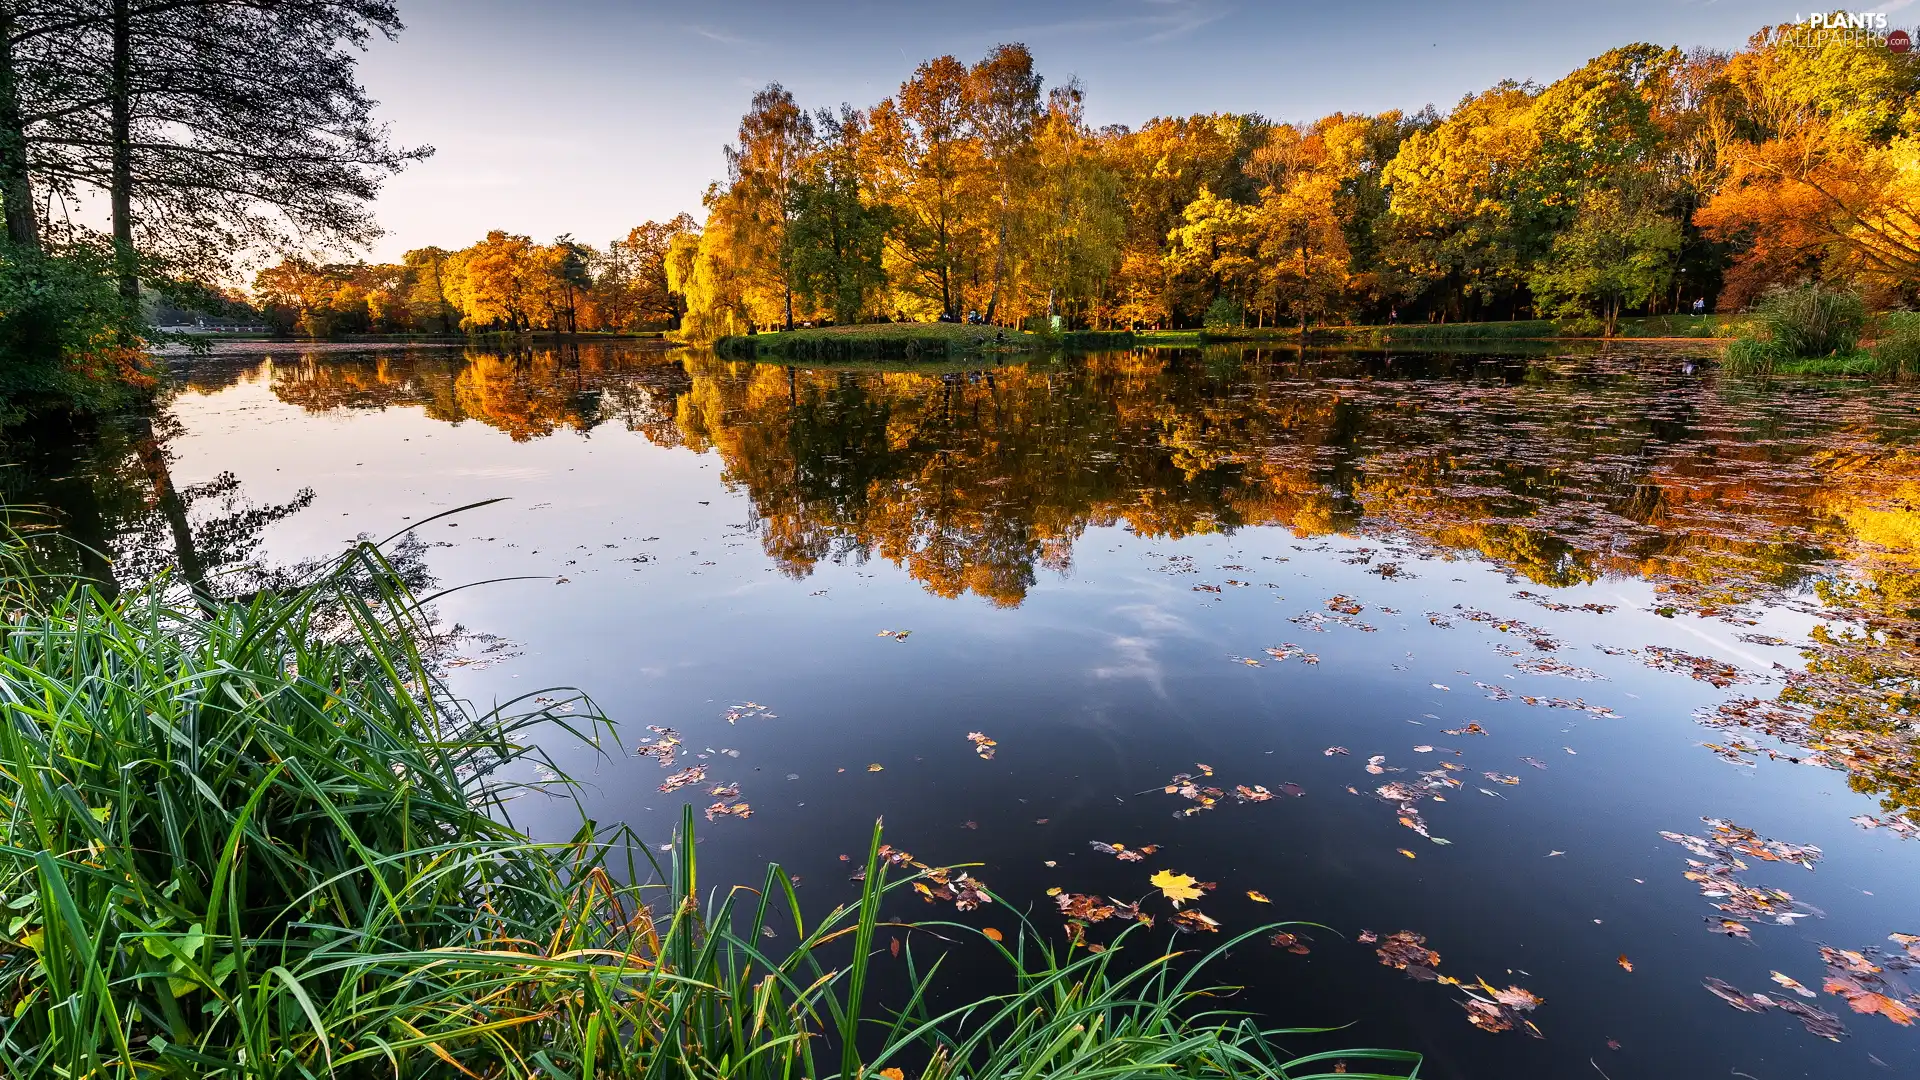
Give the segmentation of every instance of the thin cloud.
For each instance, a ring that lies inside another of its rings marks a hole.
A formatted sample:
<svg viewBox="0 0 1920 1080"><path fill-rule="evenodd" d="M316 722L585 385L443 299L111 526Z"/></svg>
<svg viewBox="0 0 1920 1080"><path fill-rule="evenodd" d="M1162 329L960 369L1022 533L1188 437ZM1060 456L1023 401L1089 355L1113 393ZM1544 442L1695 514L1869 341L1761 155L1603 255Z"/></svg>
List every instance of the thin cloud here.
<svg viewBox="0 0 1920 1080"><path fill-rule="evenodd" d="M1136 14L1098 16L1015 28L1008 31L1006 36L1040 38L1065 34L1141 34L1135 40L1140 43L1158 43L1187 35L1225 17L1232 9L1205 0L1141 0L1146 7Z"/></svg>
<svg viewBox="0 0 1920 1080"><path fill-rule="evenodd" d="M760 43L734 34L725 30L697 24L691 24L684 27L687 32L716 43L733 47L755 49L760 48Z"/></svg>

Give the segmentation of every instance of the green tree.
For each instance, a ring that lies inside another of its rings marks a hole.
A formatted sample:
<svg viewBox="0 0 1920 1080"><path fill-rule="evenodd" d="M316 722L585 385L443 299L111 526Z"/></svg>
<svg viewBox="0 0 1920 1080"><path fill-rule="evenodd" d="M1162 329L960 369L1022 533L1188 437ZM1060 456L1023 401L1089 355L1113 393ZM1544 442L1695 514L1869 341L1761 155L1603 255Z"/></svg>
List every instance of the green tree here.
<svg viewBox="0 0 1920 1080"><path fill-rule="evenodd" d="M1643 205L1636 205L1616 191L1601 188L1584 197L1572 225L1554 241L1550 256L1528 279L1540 308L1566 322L1597 319L1605 336L1614 336L1622 308L1644 305L1667 288L1681 244L1681 225Z"/></svg>
<svg viewBox="0 0 1920 1080"><path fill-rule="evenodd" d="M829 310L835 323L857 323L870 309L873 296L885 287L883 252L887 226L885 210L863 199L859 157L864 127L861 113L844 104L838 116L822 108L813 121L821 141L793 188L788 257L799 293L810 308Z"/></svg>

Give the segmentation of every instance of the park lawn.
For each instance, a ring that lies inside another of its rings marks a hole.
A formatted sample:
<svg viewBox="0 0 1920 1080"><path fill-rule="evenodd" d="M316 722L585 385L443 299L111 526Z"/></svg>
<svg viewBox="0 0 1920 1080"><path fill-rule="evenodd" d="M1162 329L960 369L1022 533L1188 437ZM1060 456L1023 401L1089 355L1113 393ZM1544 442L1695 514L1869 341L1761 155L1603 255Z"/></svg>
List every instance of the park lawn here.
<svg viewBox="0 0 1920 1080"><path fill-rule="evenodd" d="M1013 329L957 323L876 323L801 329L724 337L713 343L719 355L734 358L849 359L864 358L936 358L965 353L992 352L1024 352L1040 348L1047 343L1042 337Z"/></svg>

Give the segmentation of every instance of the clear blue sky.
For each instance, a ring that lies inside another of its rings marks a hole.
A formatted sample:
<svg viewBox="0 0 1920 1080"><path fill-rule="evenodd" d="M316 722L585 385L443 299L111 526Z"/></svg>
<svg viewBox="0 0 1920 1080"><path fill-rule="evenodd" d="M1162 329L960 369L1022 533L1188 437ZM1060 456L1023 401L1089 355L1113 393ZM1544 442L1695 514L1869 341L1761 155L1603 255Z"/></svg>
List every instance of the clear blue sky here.
<svg viewBox="0 0 1920 1080"><path fill-rule="evenodd" d="M1137 124L1154 116L1210 111L1256 112L1280 120L1308 120L1332 111L1441 108L1504 77L1550 81L1605 49L1633 42L1736 48L1756 29L1800 14L1777 3L1752 0L1626 0L1457 2L1283 3L1252 0L1037 0L929 4L913 0L768 0L680 2L621 0L400 0L408 29L396 44L377 43L367 56L363 74L398 142L435 145L439 153L391 182L376 209L387 234L371 254L384 260L422 245L463 246L496 227L547 239L564 232L601 245L642 221L700 209L700 193L723 172L721 155L753 90L773 80L787 85L805 106L868 105L893 92L919 61L946 52L971 63L1000 41L1025 42L1051 85L1076 75L1086 84L1092 122ZM1916 0L1882 0L1874 9L1898 13Z"/></svg>

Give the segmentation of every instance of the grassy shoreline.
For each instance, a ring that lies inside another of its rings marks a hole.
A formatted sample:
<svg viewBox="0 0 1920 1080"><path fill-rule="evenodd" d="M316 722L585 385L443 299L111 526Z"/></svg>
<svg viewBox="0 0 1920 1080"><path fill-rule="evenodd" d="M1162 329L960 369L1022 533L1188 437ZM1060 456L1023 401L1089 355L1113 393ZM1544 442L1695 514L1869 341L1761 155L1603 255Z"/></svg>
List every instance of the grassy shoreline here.
<svg viewBox="0 0 1920 1080"><path fill-rule="evenodd" d="M1574 340L1664 339L1723 340L1737 336L1750 321L1749 316L1658 316L1620 320L1619 333L1612 339L1566 333L1553 321L1537 320L1312 327L1307 336L1309 346L1336 344L1376 345L1509 340ZM1186 346L1216 343L1257 342L1298 345L1301 336L1297 327L1145 331L1136 335L1139 344L1154 346Z"/></svg>
<svg viewBox="0 0 1920 1080"><path fill-rule="evenodd" d="M1082 350L1132 347L1135 335L1122 331L1072 331L1043 335L999 326L955 323L877 323L777 331L722 337L711 343L718 354L729 359L791 360L940 359L977 355L1020 354L1056 349Z"/></svg>
<svg viewBox="0 0 1920 1080"><path fill-rule="evenodd" d="M431 657L432 622L373 545L360 545L302 588L234 601L194 595L165 580L107 598L86 584L37 577L17 540L0 543L0 582L13 617L0 627L0 884L11 926L0 948L0 1073L14 1077L544 1077L873 1078L905 1065L926 1080L1172 1075L1211 1079L1418 1075L1417 1054L1362 1049L1290 1058L1275 1041L1296 1034L1222 1008L1198 961L1163 954L1138 924L1102 953L1042 932L983 892L972 900L1009 932L986 932L980 916L892 926L909 944L899 961L876 944L884 896L925 887L949 898L971 879L885 848L876 826L855 897L813 920L777 863L756 888L712 888L697 875L692 804L685 807L665 866L625 829L600 830L584 819L572 841L541 844L512 825L508 800L535 793L569 799L569 780L516 781L546 761L539 742L570 736L617 748L616 730L581 696L542 705L532 696L483 713L447 690ZM1004 963L1001 990L954 1003L934 987L941 955L958 948L986 950ZM1232 938L1209 956L1243 943L1269 926ZM871 987L905 981L883 1000Z"/></svg>

